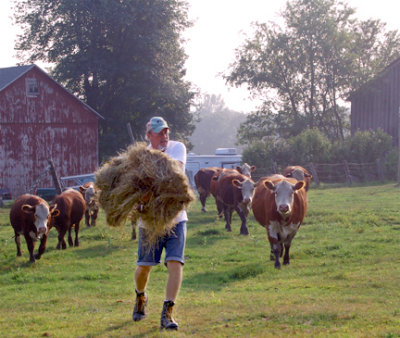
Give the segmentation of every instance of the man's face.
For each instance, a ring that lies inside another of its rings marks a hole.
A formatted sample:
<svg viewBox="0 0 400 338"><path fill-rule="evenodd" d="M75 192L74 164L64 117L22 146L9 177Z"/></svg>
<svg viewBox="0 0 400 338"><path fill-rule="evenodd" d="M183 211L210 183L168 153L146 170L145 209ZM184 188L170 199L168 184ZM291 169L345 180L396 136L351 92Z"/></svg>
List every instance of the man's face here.
<svg viewBox="0 0 400 338"><path fill-rule="evenodd" d="M160 133L156 133L152 131L150 131L147 135L148 138L152 146L152 148L157 149L164 151L166 148L168 144L169 138L169 130L168 128L164 128Z"/></svg>

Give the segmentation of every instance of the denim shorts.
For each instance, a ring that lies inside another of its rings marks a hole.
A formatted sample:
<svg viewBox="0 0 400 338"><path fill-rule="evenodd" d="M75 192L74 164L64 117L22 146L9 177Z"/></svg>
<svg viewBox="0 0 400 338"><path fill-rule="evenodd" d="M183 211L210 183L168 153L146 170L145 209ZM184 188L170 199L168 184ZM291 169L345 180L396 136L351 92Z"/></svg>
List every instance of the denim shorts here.
<svg viewBox="0 0 400 338"><path fill-rule="evenodd" d="M162 238L154 247L149 250L142 245L143 237L142 230L139 226L139 232L138 255L137 265L146 266L152 266L160 264L161 257L163 249L165 248L165 255L164 264L171 260L180 262L184 265L184 254L187 230L186 225L186 221L183 221L175 225L171 234Z"/></svg>

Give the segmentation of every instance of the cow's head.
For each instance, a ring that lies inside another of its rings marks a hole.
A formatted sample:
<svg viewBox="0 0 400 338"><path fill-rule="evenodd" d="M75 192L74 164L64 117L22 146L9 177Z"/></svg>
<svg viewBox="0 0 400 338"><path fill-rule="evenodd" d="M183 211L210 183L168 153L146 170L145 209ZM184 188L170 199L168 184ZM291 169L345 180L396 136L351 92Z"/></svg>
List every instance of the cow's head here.
<svg viewBox="0 0 400 338"><path fill-rule="evenodd" d="M242 197L241 205L242 204L249 212L254 194L255 184L251 179L246 178L245 180L241 181L237 179L233 179L232 181L232 185L240 190Z"/></svg>
<svg viewBox="0 0 400 338"><path fill-rule="evenodd" d="M305 181L298 181L297 183L293 184L285 180L280 181L275 184L268 180L262 182L266 188L271 190L274 194L277 211L285 220L290 216L292 209L294 197L294 193L298 190L303 188L305 185Z"/></svg>
<svg viewBox="0 0 400 338"><path fill-rule="evenodd" d="M250 166L249 164L245 163L243 165L239 166L236 167L236 170L240 173L248 177L251 177L251 173L255 171L256 170L256 166Z"/></svg>
<svg viewBox="0 0 400 338"><path fill-rule="evenodd" d="M302 181L306 179L304 178L312 178L312 175L298 168L297 168L285 175L287 177L292 177L299 181Z"/></svg>
<svg viewBox="0 0 400 338"><path fill-rule="evenodd" d="M91 213L95 210L99 208L98 207L96 200L96 195L97 191L93 184L90 184L88 187L80 186L79 189L85 199L86 205L90 213Z"/></svg>
<svg viewBox="0 0 400 338"><path fill-rule="evenodd" d="M49 208L48 204L42 202L34 206L27 204L23 204L21 207L21 211L27 214L30 214L33 218L33 223L35 227L35 232L31 231L30 236L35 240L40 239L47 231L50 224L50 220L53 213L59 212L56 208L56 206Z"/></svg>

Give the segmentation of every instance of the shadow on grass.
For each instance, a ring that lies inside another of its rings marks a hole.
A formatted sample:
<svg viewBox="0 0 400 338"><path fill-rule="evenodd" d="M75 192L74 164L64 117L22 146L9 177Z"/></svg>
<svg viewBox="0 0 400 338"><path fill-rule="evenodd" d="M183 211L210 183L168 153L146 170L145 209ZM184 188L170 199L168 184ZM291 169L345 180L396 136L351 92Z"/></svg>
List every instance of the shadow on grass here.
<svg viewBox="0 0 400 338"><path fill-rule="evenodd" d="M120 248L118 245L114 245L109 243L105 243L104 245L99 244L99 245L89 247L85 248L79 248L79 250L76 250L75 254L83 258L102 257L104 257L110 254Z"/></svg>
<svg viewBox="0 0 400 338"><path fill-rule="evenodd" d="M215 229L208 229L201 231L199 231L191 236L187 238L187 242L186 245L191 248L198 246L204 247L207 246L211 246L216 242L227 238L227 235L223 233L227 230L222 230L214 228Z"/></svg>
<svg viewBox="0 0 400 338"><path fill-rule="evenodd" d="M268 268L266 265L252 263L244 265L237 266L227 271L209 271L185 277L183 282L185 286L203 290L210 290L218 291L225 286L230 283L256 277L257 276L265 272Z"/></svg>

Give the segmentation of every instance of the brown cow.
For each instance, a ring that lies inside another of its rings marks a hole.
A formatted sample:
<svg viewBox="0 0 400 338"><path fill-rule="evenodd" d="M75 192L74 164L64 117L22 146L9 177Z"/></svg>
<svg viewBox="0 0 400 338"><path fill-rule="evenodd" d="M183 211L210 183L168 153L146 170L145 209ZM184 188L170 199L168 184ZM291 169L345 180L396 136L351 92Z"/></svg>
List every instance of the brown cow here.
<svg viewBox="0 0 400 338"><path fill-rule="evenodd" d="M99 204L97 198L98 191L94 183L95 182L87 182L78 188L79 189L86 202L85 221L87 227L93 226L92 227L96 226L96 222L98 214L99 208Z"/></svg>
<svg viewBox="0 0 400 338"><path fill-rule="evenodd" d="M40 259L45 250L50 227L50 220L52 216L56 216L60 212L56 209L56 205L50 208L47 202L43 199L36 195L24 194L17 199L11 208L10 213L10 222L14 230L15 236L15 241L17 248L17 256L21 256L21 240L20 235L23 234L26 241L30 257L30 262L35 262L35 259ZM33 254L35 242L40 240L40 245L37 254Z"/></svg>
<svg viewBox="0 0 400 338"><path fill-rule="evenodd" d="M246 223L246 219L251 208L251 204L254 192L255 183L248 177L238 173L232 173L223 176L223 178L213 177L213 180L217 181L217 190L216 199L221 205L225 218L226 223L225 228L229 231L231 231L231 221L233 210L237 212L242 221L240 231L240 235L248 235L249 233Z"/></svg>
<svg viewBox="0 0 400 338"><path fill-rule="evenodd" d="M203 212L207 212L205 205L206 205L206 200L209 195L210 195L210 185L212 177L217 173L218 173L223 170L221 169L223 168L215 167L211 167L207 168L202 168L195 174L194 179L196 187L197 190L199 194L199 198L202 205L202 207L201 211Z"/></svg>
<svg viewBox="0 0 400 338"><path fill-rule="evenodd" d="M311 173L304 168L300 166L288 166L282 171L282 175L286 177L292 177L298 180L299 181L305 181L305 189L307 192L310 186L312 177Z"/></svg>
<svg viewBox="0 0 400 338"><path fill-rule="evenodd" d="M70 246L79 246L79 241L78 237L80 221L82 219L86 209L86 203L81 193L73 189L68 189L55 197L50 205L57 205L57 209L60 211L59 215L51 218L51 226L55 226L58 232L58 243L56 247L58 249L66 249L66 243L64 239L65 234L68 230L68 242ZM75 242L72 241L71 231L73 226L75 226Z"/></svg>
<svg viewBox="0 0 400 338"><path fill-rule="evenodd" d="M242 164L244 165L238 166L235 169L225 168L218 172L214 174L214 175L211 180L209 189L214 198L215 198L218 216L222 218L223 210L223 206L220 201L216 198L218 191L218 181L222 179L225 176L231 174L235 174L239 173L251 178L251 173L256 170L256 166L251 166L246 163Z"/></svg>
<svg viewBox="0 0 400 338"><path fill-rule="evenodd" d="M254 195L252 206L254 217L267 231L271 249L271 260L275 260L275 268L281 268L280 259L283 253L283 245L285 249L284 261L283 264L290 264L289 255L290 245L298 230L305 216L308 204L304 181L298 181L293 178L287 178L281 175L274 175L260 179L257 184Z"/></svg>

